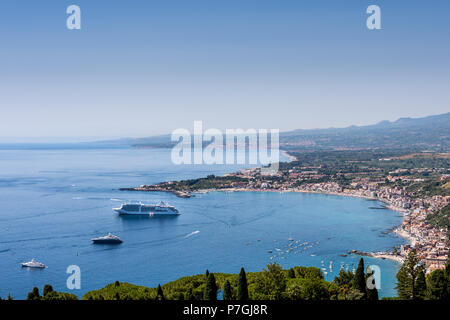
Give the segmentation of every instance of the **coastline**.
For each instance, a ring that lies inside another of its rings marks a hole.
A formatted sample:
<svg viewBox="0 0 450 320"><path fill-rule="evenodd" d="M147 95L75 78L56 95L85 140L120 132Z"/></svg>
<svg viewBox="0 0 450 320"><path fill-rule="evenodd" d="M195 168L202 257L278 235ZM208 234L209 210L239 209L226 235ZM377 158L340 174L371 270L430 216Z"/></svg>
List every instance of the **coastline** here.
<svg viewBox="0 0 450 320"><path fill-rule="evenodd" d="M296 161L297 161L297 158L294 156L290 154L289 153L289 152L284 150L280 150L281 154L289 159L289 162Z"/></svg>
<svg viewBox="0 0 450 320"><path fill-rule="evenodd" d="M154 185L145 185L135 188L125 188L120 190L151 192L169 192L179 197L188 198L193 197L197 194L203 194L213 192L277 192L281 193L290 192L322 194L351 197L380 202L384 204L380 209L388 209L402 214L402 223L388 230L405 240L399 254L397 248L384 252L359 252L360 254L382 259L389 259L401 263L411 249L418 250L420 257L426 265L427 272L436 268L442 268L442 260L448 258L446 254L437 253L432 250L434 244L448 237L441 234L442 230L435 230L428 225L422 223L429 212L423 205L424 201L430 201L430 199L411 200L408 194L401 190L387 186L380 187L367 184L349 186L343 186L333 181L294 185L288 181L281 185L274 183L272 188L272 181L255 183L252 177L258 179L258 168L242 169L236 173L227 174L223 177L232 177L244 180L213 181L195 187L175 184L176 182L171 181ZM291 161L296 161L297 157L290 155L285 149L280 152ZM212 186L207 189L202 189L205 185ZM442 247L446 244L438 243ZM432 206L437 204L432 202Z"/></svg>

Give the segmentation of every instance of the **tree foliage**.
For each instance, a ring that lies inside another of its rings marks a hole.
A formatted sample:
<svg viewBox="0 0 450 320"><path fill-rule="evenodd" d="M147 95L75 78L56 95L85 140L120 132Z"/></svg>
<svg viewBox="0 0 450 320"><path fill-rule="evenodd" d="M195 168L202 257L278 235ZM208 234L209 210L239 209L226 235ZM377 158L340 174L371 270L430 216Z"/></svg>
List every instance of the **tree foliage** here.
<svg viewBox="0 0 450 320"><path fill-rule="evenodd" d="M264 269L262 273L258 274L258 278L255 286L254 295L256 299L271 300L279 300L281 299L286 288L286 280L287 278L285 273L280 265L276 263L272 263L267 266L267 269Z"/></svg>
<svg viewBox="0 0 450 320"><path fill-rule="evenodd" d="M445 300L449 299L448 292L448 288L450 280L445 271L439 269L432 271L427 278L427 282L426 299L431 300Z"/></svg>

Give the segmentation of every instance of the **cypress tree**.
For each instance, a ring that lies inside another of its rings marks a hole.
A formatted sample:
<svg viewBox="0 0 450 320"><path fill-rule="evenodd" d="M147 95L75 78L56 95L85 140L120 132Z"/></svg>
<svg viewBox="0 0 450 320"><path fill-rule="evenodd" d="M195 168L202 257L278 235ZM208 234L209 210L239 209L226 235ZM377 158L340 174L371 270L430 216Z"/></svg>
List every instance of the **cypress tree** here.
<svg viewBox="0 0 450 320"><path fill-rule="evenodd" d="M29 292L27 296L27 300L39 300L40 298L39 289L36 287L34 287L31 292Z"/></svg>
<svg viewBox="0 0 450 320"><path fill-rule="evenodd" d="M54 291L52 286L48 284L46 284L45 286L44 284L43 292L43 296L45 296L49 293Z"/></svg>
<svg viewBox="0 0 450 320"><path fill-rule="evenodd" d="M157 291L157 298L155 299L160 300L165 300L164 294L162 288L160 284L158 284Z"/></svg>
<svg viewBox="0 0 450 320"><path fill-rule="evenodd" d="M233 300L233 295L231 285L229 281L227 280L224 286L223 299L224 300Z"/></svg>
<svg viewBox="0 0 450 320"><path fill-rule="evenodd" d="M366 296L366 283L364 271L364 262L363 258L361 258L358 265L353 281L353 288L363 293L363 300Z"/></svg>
<svg viewBox="0 0 450 320"><path fill-rule="evenodd" d="M213 273L209 273L207 278L206 283L204 295L204 300L208 300L215 301L217 300L217 290L218 290L215 278Z"/></svg>
<svg viewBox="0 0 450 320"><path fill-rule="evenodd" d="M7 299L9 301L13 300L12 296L11 296L9 292Z"/></svg>
<svg viewBox="0 0 450 320"><path fill-rule="evenodd" d="M237 300L242 300L244 301L248 300L249 296L248 295L248 287L247 283L246 274L244 268L241 268L240 272L239 277L237 292Z"/></svg>
<svg viewBox="0 0 450 320"><path fill-rule="evenodd" d="M416 254L415 250L411 250L408 254L402 266L399 270L396 275L397 281L397 287L396 287L399 298L405 300L420 299L424 296L426 288L424 269L420 264L420 258Z"/></svg>
<svg viewBox="0 0 450 320"><path fill-rule="evenodd" d="M367 274L366 285L368 281L371 281L371 288L368 287L370 286L366 286L366 291L367 297L366 295L367 300L371 300L374 301L379 300L378 292L376 286L375 280L373 277L374 273L375 275L375 270L373 270L368 267L366 271L366 276Z"/></svg>
<svg viewBox="0 0 450 320"><path fill-rule="evenodd" d="M209 275L209 271L207 268L205 273L206 279L207 279Z"/></svg>

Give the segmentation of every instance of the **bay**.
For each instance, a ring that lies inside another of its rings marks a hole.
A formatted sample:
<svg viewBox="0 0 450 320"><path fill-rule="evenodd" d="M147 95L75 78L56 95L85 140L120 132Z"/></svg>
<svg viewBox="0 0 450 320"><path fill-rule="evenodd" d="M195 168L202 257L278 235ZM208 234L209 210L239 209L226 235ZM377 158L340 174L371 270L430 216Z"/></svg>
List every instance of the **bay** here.
<svg viewBox="0 0 450 320"><path fill-rule="evenodd" d="M390 210L376 210L374 202L363 199L317 194L262 192L247 192L198 194L195 198L183 199L167 193L143 193L118 191L119 187L127 187L164 181L193 178L236 171L244 165L206 165L176 166L170 162L170 150L156 149L77 147L70 145L31 147L0 146L0 296L5 297L10 293L14 298L24 298L34 285L40 288L49 283L58 291L71 292L80 296L90 290L98 289L116 280L154 287L183 276L202 273L207 269L213 272L238 272L242 266L248 271L259 271L270 262L278 262L285 268L299 265L320 267L327 270L326 280L332 280L341 267L351 269L357 265L360 256L339 256L353 249L367 251L387 250L405 241L385 231L401 223L401 215ZM129 200L152 203L162 201L168 202L180 210L181 216L174 218L130 218L117 216L111 209ZM381 272L381 296L395 296L395 274L400 266L393 261L365 258L366 264L379 265ZM81 270L81 290L71 290L66 287L68 265L78 265ZM91 243L90 239L109 232L120 236L125 242L118 246L98 246ZM20 263L34 258L49 266L43 270L21 269Z"/></svg>

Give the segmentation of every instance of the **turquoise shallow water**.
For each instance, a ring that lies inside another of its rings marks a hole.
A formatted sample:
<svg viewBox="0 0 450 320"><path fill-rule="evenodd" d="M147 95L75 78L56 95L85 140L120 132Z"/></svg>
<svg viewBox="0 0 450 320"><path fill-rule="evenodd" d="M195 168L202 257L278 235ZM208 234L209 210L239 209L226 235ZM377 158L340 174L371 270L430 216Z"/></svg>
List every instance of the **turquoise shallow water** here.
<svg viewBox="0 0 450 320"><path fill-rule="evenodd" d="M56 148L0 148L0 297L10 293L17 298L24 298L33 286L53 285L56 290L66 291L67 266L75 264L81 267L81 289L72 292L80 296L87 291L100 288L116 280L151 286L177 279L182 276L201 273L208 269L214 272L238 272L242 265L249 271L258 271L271 262L278 262L286 268L297 265L324 267L328 270L327 279L332 280L342 266L351 269L360 258L352 255L342 257L338 255L353 249L368 251L386 250L405 241L392 234L385 235L381 232L401 223L401 216L394 211L370 209L379 203L362 199L317 194L244 192L229 193L219 192L198 195L190 199L182 199L166 193L149 193L121 192L118 188L162 181L198 177L213 173L220 174L236 170L239 166L176 166L171 164L169 150L76 148L60 146ZM150 202L164 200L177 207L183 215L176 218L157 219L117 217L111 208L126 200L140 200ZM395 295L395 274L399 266L391 261L366 258L366 263L379 265L381 272L381 296ZM125 242L118 246L93 246L89 239L108 232L119 235ZM34 257L50 267L44 270L28 270L20 268L20 262L29 260ZM288 252L290 242L288 237L305 244Z"/></svg>

